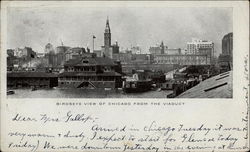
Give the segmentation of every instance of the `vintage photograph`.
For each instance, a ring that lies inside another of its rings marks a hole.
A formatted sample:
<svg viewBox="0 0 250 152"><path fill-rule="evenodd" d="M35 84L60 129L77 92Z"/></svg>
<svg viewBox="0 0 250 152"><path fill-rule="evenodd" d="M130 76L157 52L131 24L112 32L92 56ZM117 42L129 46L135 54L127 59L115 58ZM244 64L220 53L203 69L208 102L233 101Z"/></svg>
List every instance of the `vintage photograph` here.
<svg viewBox="0 0 250 152"><path fill-rule="evenodd" d="M6 72L7 98L233 98L233 9L229 7L128 7L51 7L42 6L38 7L7 7L7 27Z"/></svg>

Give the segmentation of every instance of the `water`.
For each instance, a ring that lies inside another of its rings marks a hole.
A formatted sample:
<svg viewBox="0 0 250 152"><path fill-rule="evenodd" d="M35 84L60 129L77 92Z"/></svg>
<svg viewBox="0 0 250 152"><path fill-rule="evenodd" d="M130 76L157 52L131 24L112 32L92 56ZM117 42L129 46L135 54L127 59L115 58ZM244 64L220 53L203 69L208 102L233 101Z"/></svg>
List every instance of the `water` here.
<svg viewBox="0 0 250 152"><path fill-rule="evenodd" d="M7 95L7 98L165 98L169 94L173 92L171 91L164 90L158 91L149 91L141 93L125 93L121 90L100 90L72 89L40 89L33 91L30 90L32 89L11 89L15 91L15 94L11 95Z"/></svg>

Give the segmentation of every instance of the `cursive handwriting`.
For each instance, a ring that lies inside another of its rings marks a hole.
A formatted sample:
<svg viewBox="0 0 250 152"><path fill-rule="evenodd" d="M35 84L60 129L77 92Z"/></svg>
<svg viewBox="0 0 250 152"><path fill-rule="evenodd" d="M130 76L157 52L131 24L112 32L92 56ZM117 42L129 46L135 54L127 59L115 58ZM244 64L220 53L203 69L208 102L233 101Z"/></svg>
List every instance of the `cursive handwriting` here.
<svg viewBox="0 0 250 152"><path fill-rule="evenodd" d="M246 150L248 147L239 141L245 140L243 136L238 136L246 131L246 127L232 126L225 126L224 124L220 123L210 126L203 123L196 125L187 125L183 123L173 125L161 124L155 120L141 125L140 127L133 124L114 124L111 122L104 123L99 123L100 118L83 113L74 113L71 111L67 111L66 113L62 113L61 116L56 117L45 113L30 117L23 114L16 114L10 119L14 123L18 123L18 125L29 124L43 124L43 132L34 130L26 130L18 131L14 129L8 133L9 141L6 146L13 151L40 151L44 150L48 151L53 150L59 150L68 151L72 150L83 151L107 150L108 151L151 151L155 152L162 151L192 151L204 150L208 151L223 150ZM50 132L46 127L60 125L63 123L66 128L59 128ZM67 125L72 122L74 124ZM79 127L71 127L75 125Z"/></svg>

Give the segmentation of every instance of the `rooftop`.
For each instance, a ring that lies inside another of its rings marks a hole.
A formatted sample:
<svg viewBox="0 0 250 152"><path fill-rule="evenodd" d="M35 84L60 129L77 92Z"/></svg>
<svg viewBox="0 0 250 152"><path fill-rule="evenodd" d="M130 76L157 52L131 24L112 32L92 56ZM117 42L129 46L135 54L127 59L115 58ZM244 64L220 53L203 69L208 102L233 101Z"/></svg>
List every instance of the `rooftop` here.
<svg viewBox="0 0 250 152"><path fill-rule="evenodd" d="M157 57L164 56L208 56L205 54L156 54L155 56Z"/></svg>
<svg viewBox="0 0 250 152"><path fill-rule="evenodd" d="M120 76L122 75L116 72L106 72L102 73L88 72L64 72L58 75L59 77L68 76Z"/></svg>
<svg viewBox="0 0 250 152"><path fill-rule="evenodd" d="M8 72L7 75L7 77L31 77L29 78L34 77L44 77L42 78L47 77L57 77L57 74L52 73L40 72Z"/></svg>
<svg viewBox="0 0 250 152"><path fill-rule="evenodd" d="M110 59L111 58L97 57L89 57L83 58L82 57L75 59L71 59L66 62L65 65L66 66L82 66L87 64L88 65L115 65L114 60Z"/></svg>
<svg viewBox="0 0 250 152"><path fill-rule="evenodd" d="M178 96L176 97L179 98L232 98L232 76L233 72L231 71L229 71L210 78L202 82L196 86L184 92Z"/></svg>

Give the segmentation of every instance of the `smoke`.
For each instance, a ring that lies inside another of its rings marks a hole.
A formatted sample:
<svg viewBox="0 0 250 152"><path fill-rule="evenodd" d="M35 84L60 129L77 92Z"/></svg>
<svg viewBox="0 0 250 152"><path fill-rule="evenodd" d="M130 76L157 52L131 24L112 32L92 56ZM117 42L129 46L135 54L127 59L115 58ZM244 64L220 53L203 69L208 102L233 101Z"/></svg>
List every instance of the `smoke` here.
<svg viewBox="0 0 250 152"><path fill-rule="evenodd" d="M29 61L27 61L20 66L23 68L32 67L39 68L48 67L48 59L44 58L33 58Z"/></svg>

